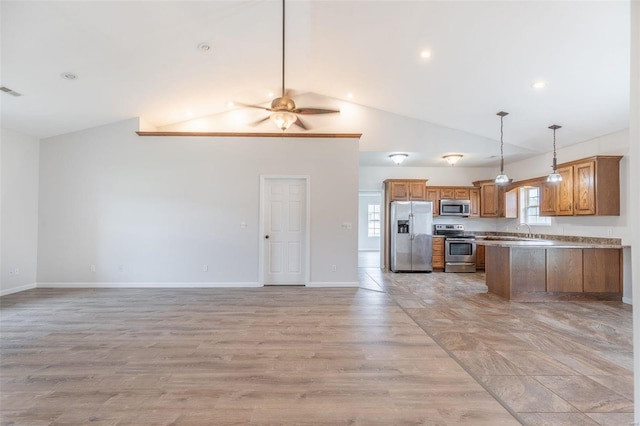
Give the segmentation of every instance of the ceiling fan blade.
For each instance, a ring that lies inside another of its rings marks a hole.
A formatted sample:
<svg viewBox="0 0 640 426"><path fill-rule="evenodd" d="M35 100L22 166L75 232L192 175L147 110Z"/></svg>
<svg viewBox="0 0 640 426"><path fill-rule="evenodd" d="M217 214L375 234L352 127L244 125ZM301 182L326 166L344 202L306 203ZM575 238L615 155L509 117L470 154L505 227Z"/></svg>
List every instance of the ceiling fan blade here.
<svg viewBox="0 0 640 426"><path fill-rule="evenodd" d="M301 121L299 117L298 117L294 124L300 127L304 130L308 130L308 127Z"/></svg>
<svg viewBox="0 0 640 426"><path fill-rule="evenodd" d="M256 121L249 124L251 126L255 126L269 119L271 117L269 116L268 116L264 118Z"/></svg>
<svg viewBox="0 0 640 426"><path fill-rule="evenodd" d="M341 111L337 110L325 109L317 108L298 108L292 111L293 112L299 114L307 115L314 114L321 114L338 113Z"/></svg>
<svg viewBox="0 0 640 426"><path fill-rule="evenodd" d="M261 109L269 111L272 111L270 110L272 109L257 105L247 104L239 102L234 102L234 104L239 106L246 107Z"/></svg>

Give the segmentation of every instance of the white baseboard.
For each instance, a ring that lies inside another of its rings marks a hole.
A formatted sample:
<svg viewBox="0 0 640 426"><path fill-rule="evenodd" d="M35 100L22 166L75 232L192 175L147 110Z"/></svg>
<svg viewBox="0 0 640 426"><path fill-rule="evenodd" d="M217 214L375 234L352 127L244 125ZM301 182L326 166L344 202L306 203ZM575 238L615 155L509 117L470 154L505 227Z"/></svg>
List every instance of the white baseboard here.
<svg viewBox="0 0 640 426"><path fill-rule="evenodd" d="M310 282L306 284L306 287L341 287L345 288L354 287L359 287L359 283L357 281L355 282Z"/></svg>
<svg viewBox="0 0 640 426"><path fill-rule="evenodd" d="M44 283L37 283L37 288L249 288L262 287L261 283L255 282L189 282L183 283L169 282L165 283L149 282L145 283L141 282L48 282Z"/></svg>
<svg viewBox="0 0 640 426"><path fill-rule="evenodd" d="M627 304L632 305L632 298L624 297L622 299L623 303Z"/></svg>
<svg viewBox="0 0 640 426"><path fill-rule="evenodd" d="M28 284L17 287L12 288L0 291L0 297L15 293L32 289L36 288L36 283L31 283L33 284Z"/></svg>

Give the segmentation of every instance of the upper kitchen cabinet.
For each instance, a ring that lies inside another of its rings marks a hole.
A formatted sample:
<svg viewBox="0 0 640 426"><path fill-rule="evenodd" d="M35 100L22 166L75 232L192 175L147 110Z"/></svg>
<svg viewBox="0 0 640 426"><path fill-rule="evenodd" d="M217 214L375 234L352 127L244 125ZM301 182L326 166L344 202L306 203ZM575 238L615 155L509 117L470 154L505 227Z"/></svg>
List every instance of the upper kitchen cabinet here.
<svg viewBox="0 0 640 426"><path fill-rule="evenodd" d="M476 188L469 189L470 209L470 217L480 217L481 202L480 197L480 189Z"/></svg>
<svg viewBox="0 0 640 426"><path fill-rule="evenodd" d="M516 189L507 192L504 188L498 185L492 180L486 180L473 182L474 186L479 187L480 199L480 217L502 217L513 218L517 217L518 209L518 190Z"/></svg>
<svg viewBox="0 0 640 426"><path fill-rule="evenodd" d="M559 165L558 171L564 179L560 182L555 184L545 182L541 183L541 215L546 216L610 215L615 216L620 215L620 195L619 168L620 156L597 156Z"/></svg>
<svg viewBox="0 0 640 426"><path fill-rule="evenodd" d="M434 217L439 216L439 190L436 188L431 188L427 187L426 190L426 201L430 201L432 202L433 210L433 215Z"/></svg>
<svg viewBox="0 0 640 426"><path fill-rule="evenodd" d="M426 201L426 184L427 180L414 179L406 180L401 180L389 179L384 181L386 192L388 195L388 201Z"/></svg>

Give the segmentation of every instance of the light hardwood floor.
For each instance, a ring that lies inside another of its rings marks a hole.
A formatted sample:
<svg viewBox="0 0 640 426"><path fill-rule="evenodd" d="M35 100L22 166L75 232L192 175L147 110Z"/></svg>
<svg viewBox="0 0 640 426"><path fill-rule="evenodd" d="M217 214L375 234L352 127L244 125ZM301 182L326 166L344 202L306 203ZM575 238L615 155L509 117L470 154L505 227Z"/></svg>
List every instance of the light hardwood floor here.
<svg viewBox="0 0 640 426"><path fill-rule="evenodd" d="M473 424L628 424L632 423L631 308L618 303L564 302L529 304L506 302L486 293L481 274L392 274L361 267L361 289L309 289L305 288L209 289L30 290L1 298L0 411L2 425L95 424L103 425L318 424Z"/></svg>

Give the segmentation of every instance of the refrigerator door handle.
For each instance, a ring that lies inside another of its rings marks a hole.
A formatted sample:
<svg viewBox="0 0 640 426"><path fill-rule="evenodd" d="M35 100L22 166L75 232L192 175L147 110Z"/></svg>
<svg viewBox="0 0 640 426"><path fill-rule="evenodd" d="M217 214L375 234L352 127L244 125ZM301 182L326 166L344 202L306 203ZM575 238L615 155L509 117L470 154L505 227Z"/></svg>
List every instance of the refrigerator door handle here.
<svg viewBox="0 0 640 426"><path fill-rule="evenodd" d="M413 214L412 213L409 215L410 219L410 240L414 240L415 236L414 230L415 222L415 218Z"/></svg>

